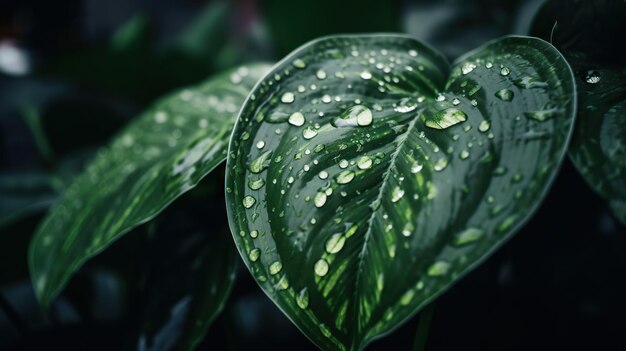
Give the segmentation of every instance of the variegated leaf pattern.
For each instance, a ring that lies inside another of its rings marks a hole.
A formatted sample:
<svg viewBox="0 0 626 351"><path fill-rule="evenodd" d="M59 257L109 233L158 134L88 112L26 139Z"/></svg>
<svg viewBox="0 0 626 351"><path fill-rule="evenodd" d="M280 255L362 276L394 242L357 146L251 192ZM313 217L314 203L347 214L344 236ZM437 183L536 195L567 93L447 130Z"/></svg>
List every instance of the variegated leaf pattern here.
<svg viewBox="0 0 626 351"><path fill-rule="evenodd" d="M417 40L399 35L330 36L304 45L279 63L253 90L244 105L234 131L227 162L227 200L232 233L246 265L266 293L311 340L324 350L361 350L372 340L390 332L484 259L514 233L538 207L559 168L571 133L575 108L575 86L569 66L555 48L538 38L508 37L493 41L459 59L452 67L437 52Z"/></svg>
<svg viewBox="0 0 626 351"><path fill-rule="evenodd" d="M225 159L228 141L237 113L250 90L269 68L265 63L239 67L215 77L197 86L183 89L157 102L120 133L107 148L101 150L82 175L77 178L54 207L38 229L30 247L29 262L35 292L42 304L46 307L84 262L100 252L131 229L151 219L176 198L194 187L204 176Z"/></svg>

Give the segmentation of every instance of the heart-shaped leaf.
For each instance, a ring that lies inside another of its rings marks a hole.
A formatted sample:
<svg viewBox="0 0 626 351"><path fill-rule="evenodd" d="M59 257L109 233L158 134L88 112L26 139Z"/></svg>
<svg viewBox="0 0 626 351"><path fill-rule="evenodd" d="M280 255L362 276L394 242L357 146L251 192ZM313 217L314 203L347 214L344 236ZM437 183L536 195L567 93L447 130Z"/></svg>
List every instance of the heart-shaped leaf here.
<svg viewBox="0 0 626 351"><path fill-rule="evenodd" d="M181 90L159 101L119 134L108 148L100 152L84 173L75 180L39 228L31 244L29 255L31 274L36 294L43 305L47 306L84 262L106 248L115 240L136 226L150 220L177 197L194 187L199 181L225 158L227 143L237 112L251 88L270 66L258 64L224 73L198 86Z"/></svg>
<svg viewBox="0 0 626 351"><path fill-rule="evenodd" d="M554 47L538 38L508 37L490 43L462 57L451 69L441 55L414 39L398 35L330 36L303 46L278 64L252 91L241 112L233 134L227 165L227 198L230 225L239 250L250 271L267 294L314 343L326 350L360 350L370 341L391 331L484 259L515 232L541 202L562 161L571 130L575 108L575 84L568 64Z"/></svg>
<svg viewBox="0 0 626 351"><path fill-rule="evenodd" d="M626 67L623 62L626 51L626 45L616 45L615 38L623 38L626 34L626 2L617 0L579 1L574 3L564 0L547 1L535 18L532 30L532 34L551 40L555 46L561 50L572 66L578 82L579 103L577 125L574 132L569 154L576 167L593 189L608 201L616 217L626 226Z"/></svg>

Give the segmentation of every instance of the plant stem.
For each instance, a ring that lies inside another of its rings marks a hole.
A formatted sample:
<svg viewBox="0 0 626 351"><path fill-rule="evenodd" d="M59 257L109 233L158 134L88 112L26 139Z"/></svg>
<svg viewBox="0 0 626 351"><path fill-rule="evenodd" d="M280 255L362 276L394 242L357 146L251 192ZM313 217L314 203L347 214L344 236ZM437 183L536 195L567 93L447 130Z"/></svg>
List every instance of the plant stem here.
<svg viewBox="0 0 626 351"><path fill-rule="evenodd" d="M413 351L424 351L426 346L429 330L434 313L436 303L432 302L424 308L420 314L417 328L416 335L413 347Z"/></svg>
<svg viewBox="0 0 626 351"><path fill-rule="evenodd" d="M19 333L23 336L26 336L31 332L28 326L11 305L8 300L7 301L0 291L0 310L4 311L4 313L8 319Z"/></svg>

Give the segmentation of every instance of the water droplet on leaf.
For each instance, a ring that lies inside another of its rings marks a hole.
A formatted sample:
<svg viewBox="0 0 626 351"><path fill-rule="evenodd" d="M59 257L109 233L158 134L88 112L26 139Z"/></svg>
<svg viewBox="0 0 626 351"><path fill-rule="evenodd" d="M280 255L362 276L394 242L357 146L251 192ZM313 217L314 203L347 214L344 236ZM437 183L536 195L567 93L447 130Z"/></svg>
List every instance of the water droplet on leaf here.
<svg viewBox="0 0 626 351"><path fill-rule="evenodd" d="M251 208L256 202L256 199L253 197L249 195L248 195L244 197L242 201L243 206L247 209Z"/></svg>
<svg viewBox="0 0 626 351"><path fill-rule="evenodd" d="M432 118L426 119L425 124L427 126L434 129L445 129L452 126L467 120L467 115L462 111L458 109L454 108L449 108L442 111L435 113Z"/></svg>
<svg viewBox="0 0 626 351"><path fill-rule="evenodd" d="M305 119L304 115L300 112L294 112L289 116L288 121L291 125L297 126L301 126L305 123Z"/></svg>
<svg viewBox="0 0 626 351"><path fill-rule="evenodd" d="M325 276L328 272L329 270L329 266L326 260L322 259L320 259L315 263L314 267L314 271L316 275L321 277Z"/></svg>
<svg viewBox="0 0 626 351"><path fill-rule="evenodd" d="M514 94L511 90L507 89L501 89L495 93L495 96L499 98L500 100L505 101L511 101L513 98Z"/></svg>
<svg viewBox="0 0 626 351"><path fill-rule="evenodd" d="M294 94L290 92L287 92L283 94L281 98L281 102L288 104L293 103L295 99L295 98Z"/></svg>

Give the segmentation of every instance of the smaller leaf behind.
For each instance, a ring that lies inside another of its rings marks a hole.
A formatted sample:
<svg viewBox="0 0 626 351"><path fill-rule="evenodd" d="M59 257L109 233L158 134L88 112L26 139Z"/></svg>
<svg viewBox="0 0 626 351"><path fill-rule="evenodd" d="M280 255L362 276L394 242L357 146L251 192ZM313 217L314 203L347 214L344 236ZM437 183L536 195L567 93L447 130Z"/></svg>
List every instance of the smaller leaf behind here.
<svg viewBox="0 0 626 351"><path fill-rule="evenodd" d="M30 246L29 263L35 292L42 305L48 306L76 271L89 259L108 247L111 243L135 227L150 220L175 199L193 187L225 158L228 140L237 113L249 91L256 82L270 67L265 64L254 64L224 73L197 86L178 91L157 102L120 133L107 148L100 151L84 173L75 180L38 229Z"/></svg>
<svg viewBox="0 0 626 351"><path fill-rule="evenodd" d="M213 172L208 176L194 189L180 198L146 227L154 230L140 245L146 254L142 256L140 265L145 269L141 279L135 279L129 283L139 285L141 292L137 300L141 312L140 329L138 341L138 350L145 351L193 350L204 339L207 329L222 310L228 298L234 281L238 258L227 228L222 186L212 187L223 182L223 169L221 165L219 172ZM214 217L209 220L205 217L210 212Z"/></svg>
<svg viewBox="0 0 626 351"><path fill-rule="evenodd" d="M617 0L601 0L597 1L581 0L573 2L564 0L553 0L546 2L534 19L531 34L551 41L558 49L562 51L572 67L577 80L579 103L577 122L569 152L570 157L578 170L592 188L601 196L607 200L617 219L626 225L626 124L623 120L626 116L626 67L624 63L626 46L615 39L626 37L626 2Z"/></svg>

